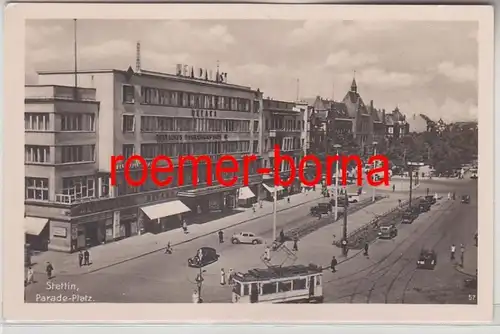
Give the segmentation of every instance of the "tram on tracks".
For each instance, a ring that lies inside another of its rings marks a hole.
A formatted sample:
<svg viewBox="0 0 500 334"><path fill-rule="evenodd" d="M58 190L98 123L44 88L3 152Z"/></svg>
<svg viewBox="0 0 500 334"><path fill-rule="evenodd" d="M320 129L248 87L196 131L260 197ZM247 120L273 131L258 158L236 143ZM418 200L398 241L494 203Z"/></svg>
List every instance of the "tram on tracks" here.
<svg viewBox="0 0 500 334"><path fill-rule="evenodd" d="M238 272L233 277L232 303L322 303L324 298L322 285L323 281L322 276L322 268L314 264L306 265L279 266L271 266L266 269L253 269L245 273Z"/></svg>

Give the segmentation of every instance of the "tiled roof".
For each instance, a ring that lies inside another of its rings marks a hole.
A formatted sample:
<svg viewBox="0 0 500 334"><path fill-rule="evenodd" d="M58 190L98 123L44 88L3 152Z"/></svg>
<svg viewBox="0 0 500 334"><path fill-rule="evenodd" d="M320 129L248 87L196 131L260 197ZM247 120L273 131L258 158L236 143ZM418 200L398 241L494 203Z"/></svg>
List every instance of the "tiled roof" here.
<svg viewBox="0 0 500 334"><path fill-rule="evenodd" d="M390 114L386 114L385 119L386 117L386 125L394 125L394 121L392 115Z"/></svg>
<svg viewBox="0 0 500 334"><path fill-rule="evenodd" d="M336 117L343 118L350 118L346 104L338 102L332 102L331 105Z"/></svg>

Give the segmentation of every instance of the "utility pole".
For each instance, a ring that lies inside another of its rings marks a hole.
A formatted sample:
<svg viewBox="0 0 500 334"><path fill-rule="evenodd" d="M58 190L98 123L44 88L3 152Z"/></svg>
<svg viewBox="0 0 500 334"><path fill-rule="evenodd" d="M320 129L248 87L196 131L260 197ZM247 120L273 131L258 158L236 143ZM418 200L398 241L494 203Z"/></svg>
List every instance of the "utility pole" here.
<svg viewBox="0 0 500 334"><path fill-rule="evenodd" d="M347 229L347 219L348 199L348 195L346 190L345 195L344 213L343 216L343 235L342 239L343 251L344 255L347 256L347 236L348 238Z"/></svg>
<svg viewBox="0 0 500 334"><path fill-rule="evenodd" d="M342 145L336 144L334 146L336 150L337 159L336 163L335 182L335 203L334 218L334 222L336 222L338 218L338 202L339 190L338 192L339 184L339 158L340 158L339 154L339 150L341 146Z"/></svg>
<svg viewBox="0 0 500 334"><path fill-rule="evenodd" d="M421 166L425 165L422 163L412 162L408 162L409 173L410 177L410 181L409 198L409 207L411 208L412 201L412 197L413 179L413 167L416 166Z"/></svg>
<svg viewBox="0 0 500 334"><path fill-rule="evenodd" d="M273 197L274 195L273 202L273 242L276 241L276 232L277 206L277 188L275 184L274 188L274 192Z"/></svg>
<svg viewBox="0 0 500 334"><path fill-rule="evenodd" d="M375 157L377 154L377 144L379 144L375 141L374 140L373 145L374 149L373 154ZM372 186L372 202L375 202L375 198L376 196L375 192L375 188L376 187ZM373 168L377 167L375 165L375 161L372 166L372 168Z"/></svg>

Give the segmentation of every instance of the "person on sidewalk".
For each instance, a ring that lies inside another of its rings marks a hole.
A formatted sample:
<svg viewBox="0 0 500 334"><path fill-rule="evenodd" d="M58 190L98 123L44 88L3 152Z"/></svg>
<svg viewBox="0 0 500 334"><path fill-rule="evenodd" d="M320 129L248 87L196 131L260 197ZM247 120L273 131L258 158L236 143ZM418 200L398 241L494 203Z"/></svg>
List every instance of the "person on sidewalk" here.
<svg viewBox="0 0 500 334"><path fill-rule="evenodd" d="M283 229L280 231L279 238L280 236L280 243L284 243L285 241L285 235Z"/></svg>
<svg viewBox="0 0 500 334"><path fill-rule="evenodd" d="M170 242L169 241L165 249L165 254L172 254L173 250Z"/></svg>
<svg viewBox="0 0 500 334"><path fill-rule="evenodd" d="M393 184L392 187L392 191L395 192L395 184Z"/></svg>
<svg viewBox="0 0 500 334"><path fill-rule="evenodd" d="M90 254L87 248L83 254L84 258L84 265L86 266L90 265Z"/></svg>
<svg viewBox="0 0 500 334"><path fill-rule="evenodd" d="M265 249L264 256L264 260L266 261L270 261L271 257L270 256L270 254L271 251L268 245Z"/></svg>
<svg viewBox="0 0 500 334"><path fill-rule="evenodd" d="M452 262L455 258L455 254L456 248L454 244L452 244L450 250L450 259Z"/></svg>
<svg viewBox="0 0 500 334"><path fill-rule="evenodd" d="M338 263L338 262L335 256L333 256L331 261L331 265L330 267L332 271L332 273L335 273L336 271L336 267Z"/></svg>
<svg viewBox="0 0 500 334"><path fill-rule="evenodd" d="M290 203L290 197L289 195L286 199L286 200L288 203L289 205Z"/></svg>
<svg viewBox="0 0 500 334"><path fill-rule="evenodd" d="M185 219L183 219L182 222L182 228L184 232L184 234L188 234L188 230L187 223Z"/></svg>
<svg viewBox="0 0 500 334"><path fill-rule="evenodd" d="M364 247L364 256L368 256L369 245L368 242L365 242Z"/></svg>
<svg viewBox="0 0 500 334"><path fill-rule="evenodd" d="M199 295L197 290L193 290L192 297L192 302L195 303L199 303Z"/></svg>
<svg viewBox="0 0 500 334"><path fill-rule="evenodd" d="M84 256L81 250L80 250L78 255L79 267L82 267L83 263Z"/></svg>
<svg viewBox="0 0 500 334"><path fill-rule="evenodd" d="M227 279L228 285L232 285L233 283L234 272L232 268L230 268L228 273L227 275Z"/></svg>
<svg viewBox="0 0 500 334"><path fill-rule="evenodd" d="M225 272L223 268L221 268L220 275L220 285L224 286L225 284L226 286L226 276Z"/></svg>
<svg viewBox="0 0 500 334"><path fill-rule="evenodd" d="M224 232L221 230L219 230L218 235L219 240L219 244L225 243L224 242Z"/></svg>
<svg viewBox="0 0 500 334"><path fill-rule="evenodd" d="M464 254L462 251L460 258L460 267L463 268L464 266Z"/></svg>
<svg viewBox="0 0 500 334"><path fill-rule="evenodd" d="M254 213L256 212L256 208L255 204L252 204L252 209Z"/></svg>
<svg viewBox="0 0 500 334"><path fill-rule="evenodd" d="M293 244L293 251L298 252L298 238L296 237L294 237Z"/></svg>
<svg viewBox="0 0 500 334"><path fill-rule="evenodd" d="M447 197L449 201L451 198L451 193L449 192Z"/></svg>
<svg viewBox="0 0 500 334"><path fill-rule="evenodd" d="M34 272L31 266L29 268L28 266L27 277L27 283L28 285L34 283Z"/></svg>
<svg viewBox="0 0 500 334"><path fill-rule="evenodd" d="M47 277L49 280L52 279L53 275L54 268L50 262L47 262L46 270L47 276Z"/></svg>

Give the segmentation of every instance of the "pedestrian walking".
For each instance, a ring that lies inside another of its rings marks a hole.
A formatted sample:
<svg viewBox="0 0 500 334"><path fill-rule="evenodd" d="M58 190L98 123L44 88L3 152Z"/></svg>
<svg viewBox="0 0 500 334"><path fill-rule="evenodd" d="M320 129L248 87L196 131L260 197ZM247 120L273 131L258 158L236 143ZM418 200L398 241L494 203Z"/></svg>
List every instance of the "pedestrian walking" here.
<svg viewBox="0 0 500 334"><path fill-rule="evenodd" d="M220 275L220 285L225 285L226 283L226 276L225 272L223 268L221 268Z"/></svg>
<svg viewBox="0 0 500 334"><path fill-rule="evenodd" d="M254 203L252 206L252 209L255 214L256 210L256 207Z"/></svg>
<svg viewBox="0 0 500 334"><path fill-rule="evenodd" d="M182 227L185 234L189 233L188 232L188 229L186 220L184 218L182 221Z"/></svg>
<svg viewBox="0 0 500 334"><path fill-rule="evenodd" d="M465 248L464 244L461 244L460 247L461 254L463 254L465 252Z"/></svg>
<svg viewBox="0 0 500 334"><path fill-rule="evenodd" d="M336 271L336 267L338 263L338 262L335 256L334 255L331 261L331 265L330 267L333 273L337 272Z"/></svg>
<svg viewBox="0 0 500 334"><path fill-rule="evenodd" d="M364 255L367 256L368 256L369 245L368 242L365 242L364 247Z"/></svg>
<svg viewBox="0 0 500 334"><path fill-rule="evenodd" d="M462 251L460 258L460 265L463 269L464 263L464 254Z"/></svg>
<svg viewBox="0 0 500 334"><path fill-rule="evenodd" d="M54 268L50 262L47 262L46 271L48 280L49 278L49 280L53 277L52 273L53 275Z"/></svg>
<svg viewBox="0 0 500 334"><path fill-rule="evenodd" d="M27 275L27 284L32 284L34 281L34 272L31 266L29 268L28 266Z"/></svg>
<svg viewBox="0 0 500 334"><path fill-rule="evenodd" d="M400 199L398 199L398 205L401 206L402 202L402 200Z"/></svg>
<svg viewBox="0 0 500 334"><path fill-rule="evenodd" d="M290 196L288 196L287 199L288 204L290 204Z"/></svg>
<svg viewBox="0 0 500 334"><path fill-rule="evenodd" d="M224 232L221 230L219 230L218 234L219 242L220 244L224 243Z"/></svg>
<svg viewBox="0 0 500 334"><path fill-rule="evenodd" d="M428 187L426 190L426 195L429 195L430 190Z"/></svg>
<svg viewBox="0 0 500 334"><path fill-rule="evenodd" d="M228 273L227 276L227 281L229 285L232 285L233 284L233 280L234 272L232 268L230 268Z"/></svg>
<svg viewBox="0 0 500 334"><path fill-rule="evenodd" d="M88 250L86 249L84 253L83 252L84 260L84 265L86 266L90 265L90 254Z"/></svg>
<svg viewBox="0 0 500 334"><path fill-rule="evenodd" d="M84 257L82 251L80 250L78 255L79 267L82 267L83 263L83 261Z"/></svg>
<svg viewBox="0 0 500 334"><path fill-rule="evenodd" d="M296 251L297 253L298 249L298 239L296 236L293 241L294 242L293 245L293 251Z"/></svg>
<svg viewBox="0 0 500 334"><path fill-rule="evenodd" d="M192 297L192 302L195 303L199 303L199 295L197 290L193 290Z"/></svg>
<svg viewBox="0 0 500 334"><path fill-rule="evenodd" d="M393 184L392 187L392 191L395 192L395 184Z"/></svg>
<svg viewBox="0 0 500 334"><path fill-rule="evenodd" d="M270 261L271 257L270 256L270 249L268 245L265 249L264 256L265 261Z"/></svg>
<svg viewBox="0 0 500 334"><path fill-rule="evenodd" d="M165 249L165 254L172 254L173 250L171 246L171 244L169 241Z"/></svg>
<svg viewBox="0 0 500 334"><path fill-rule="evenodd" d="M201 248L198 250L197 258L198 256L199 263L202 263L203 256L203 252Z"/></svg>
<svg viewBox="0 0 500 334"><path fill-rule="evenodd" d="M437 200L439 199L437 192L436 192L434 196L434 199Z"/></svg>
<svg viewBox="0 0 500 334"><path fill-rule="evenodd" d="M451 198L451 194L449 191L448 195L447 199L448 198L449 201Z"/></svg>
<svg viewBox="0 0 500 334"><path fill-rule="evenodd" d="M456 248L454 244L452 244L450 250L450 260L452 260L452 262L455 258L455 254Z"/></svg>
<svg viewBox="0 0 500 334"><path fill-rule="evenodd" d="M260 205L259 203L261 209L262 207L263 209L263 200L260 200Z"/></svg>
<svg viewBox="0 0 500 334"><path fill-rule="evenodd" d="M279 237L280 235L280 242L283 243L285 242L285 235L283 229L280 231Z"/></svg>

